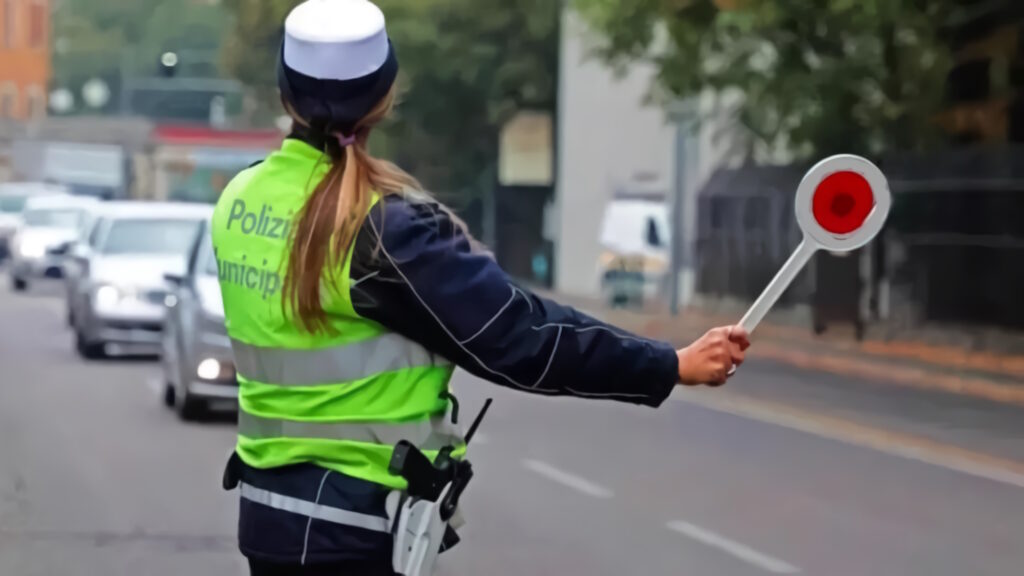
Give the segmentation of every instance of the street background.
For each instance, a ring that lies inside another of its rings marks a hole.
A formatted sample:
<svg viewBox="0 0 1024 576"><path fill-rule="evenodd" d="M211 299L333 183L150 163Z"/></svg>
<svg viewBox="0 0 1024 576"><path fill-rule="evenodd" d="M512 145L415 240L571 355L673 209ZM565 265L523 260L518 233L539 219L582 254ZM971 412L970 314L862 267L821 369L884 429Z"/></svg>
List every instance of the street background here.
<svg viewBox="0 0 1024 576"><path fill-rule="evenodd" d="M1019 406L794 366L756 357L723 390L681 390L658 411L599 402L535 398L493 386L460 373L454 386L465 410L475 411L488 396L497 399L471 451L478 476L466 495L464 543L444 556L440 574L552 575L695 574L748 575L791 573L844 575L891 574L911 575L1018 574L1024 559L1024 423ZM220 475L234 441L233 416L229 411L184 424L160 403L160 371L150 358L118 359L87 363L77 357L63 323L60 294L43 287L29 296L0 293L0 363L5 369L0 398L0 573L26 575L79 574L245 574L235 543L237 495L220 489Z"/></svg>
<svg viewBox="0 0 1024 576"><path fill-rule="evenodd" d="M687 3L622 0L380 0L402 67L398 113L371 140L372 152L400 164L458 212L514 278L538 291L633 332L684 346L711 327L736 322L799 242L792 197L808 166L833 153L857 153L877 163L888 177L895 203L886 228L872 244L847 256L819 253L755 334L750 361L720 390L678 390L659 411L595 402L533 398L458 373L455 391L468 414L490 397L497 399L471 451L477 476L466 496L464 542L442 558L441 575L751 574L1017 576L1024 573L1024 48L1024 5L1014 0L693 0ZM0 0L0 257L28 258L16 241L24 225L4 205L5 186L39 182L100 199L212 204L232 177L276 148L287 132L276 93L275 63L283 18L297 0ZM184 422L163 404L167 375L158 357L114 355L89 361L76 354L61 280L41 279L18 292L9 261L0 273L0 575L247 573L236 545L237 495L220 490L220 473L233 445L235 417L230 403L195 421Z"/></svg>

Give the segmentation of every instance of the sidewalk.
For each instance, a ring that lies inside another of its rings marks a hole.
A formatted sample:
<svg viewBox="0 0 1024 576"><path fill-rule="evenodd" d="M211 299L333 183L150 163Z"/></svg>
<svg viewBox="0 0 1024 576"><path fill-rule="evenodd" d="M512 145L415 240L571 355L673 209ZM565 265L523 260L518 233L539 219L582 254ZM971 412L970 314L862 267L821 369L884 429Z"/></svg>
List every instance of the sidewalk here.
<svg viewBox="0 0 1024 576"><path fill-rule="evenodd" d="M871 334L862 342L855 341L851 332L838 330L817 337L810 329L775 321L770 317L758 327L753 339L755 343L750 352L751 357L778 362L803 369L820 371L905 387L948 393L1024 407L1024 349L1019 353L1000 353L972 350L965 347L903 339L881 339ZM572 305L596 317L643 336L665 340L679 346L686 345L712 327L736 323L739 316L712 313L691 307L673 318L666 311L650 310L642 311L611 309L598 300L553 294L556 300Z"/></svg>

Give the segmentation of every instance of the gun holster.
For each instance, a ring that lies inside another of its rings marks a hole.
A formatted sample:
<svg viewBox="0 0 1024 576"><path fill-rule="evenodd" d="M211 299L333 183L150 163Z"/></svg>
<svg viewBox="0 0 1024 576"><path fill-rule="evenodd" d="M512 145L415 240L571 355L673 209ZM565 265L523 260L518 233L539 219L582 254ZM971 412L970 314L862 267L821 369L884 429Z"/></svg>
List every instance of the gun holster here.
<svg viewBox="0 0 1024 576"><path fill-rule="evenodd" d="M468 461L452 458L453 446L443 448L433 463L411 443L402 440L395 448L389 468L391 473L406 479L408 487L399 504L394 527L393 569L399 574L405 576L428 576L432 573L438 554L458 544L459 538L451 523L457 512L459 500L473 475L472 466Z"/></svg>

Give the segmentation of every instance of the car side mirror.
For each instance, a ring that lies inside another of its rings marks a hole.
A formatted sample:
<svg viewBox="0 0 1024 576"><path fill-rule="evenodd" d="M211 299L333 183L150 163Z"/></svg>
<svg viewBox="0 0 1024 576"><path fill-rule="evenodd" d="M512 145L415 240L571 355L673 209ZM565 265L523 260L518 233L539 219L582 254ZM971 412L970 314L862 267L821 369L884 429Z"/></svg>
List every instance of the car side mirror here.
<svg viewBox="0 0 1024 576"><path fill-rule="evenodd" d="M85 260L88 256L90 252L88 245L79 242L75 242L71 244L69 250L69 254L74 258Z"/></svg>
<svg viewBox="0 0 1024 576"><path fill-rule="evenodd" d="M164 273L164 279L170 283L176 286L180 286L185 283L185 278L183 275L172 273Z"/></svg>
<svg viewBox="0 0 1024 576"><path fill-rule="evenodd" d="M66 242L50 248L47 251L48 254L52 256L64 256L68 254L71 250L74 243L72 242Z"/></svg>

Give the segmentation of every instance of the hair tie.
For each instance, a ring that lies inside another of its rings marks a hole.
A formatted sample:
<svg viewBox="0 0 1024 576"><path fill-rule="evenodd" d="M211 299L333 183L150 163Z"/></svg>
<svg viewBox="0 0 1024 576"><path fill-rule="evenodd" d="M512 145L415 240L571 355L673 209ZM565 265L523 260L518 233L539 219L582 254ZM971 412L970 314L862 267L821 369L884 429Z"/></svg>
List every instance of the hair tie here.
<svg viewBox="0 0 1024 576"><path fill-rule="evenodd" d="M336 132L334 135L338 142L341 147L345 148L352 145L356 143L356 135L354 134L347 136L340 132Z"/></svg>

